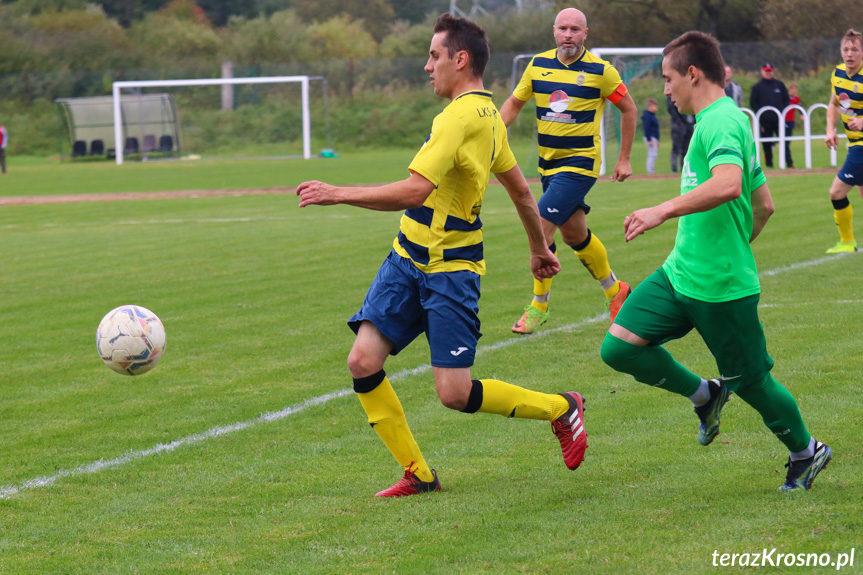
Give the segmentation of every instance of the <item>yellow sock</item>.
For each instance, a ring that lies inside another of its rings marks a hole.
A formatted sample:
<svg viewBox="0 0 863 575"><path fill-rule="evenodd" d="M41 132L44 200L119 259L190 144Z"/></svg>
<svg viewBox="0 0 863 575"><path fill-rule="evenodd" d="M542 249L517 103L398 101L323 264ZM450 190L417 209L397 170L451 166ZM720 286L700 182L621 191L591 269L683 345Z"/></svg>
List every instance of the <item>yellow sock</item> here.
<svg viewBox="0 0 863 575"><path fill-rule="evenodd" d="M553 278L547 278L543 280L538 280L534 277L534 298L531 305L543 312L548 312L548 298L550 291Z"/></svg>
<svg viewBox="0 0 863 575"><path fill-rule="evenodd" d="M617 295L620 289L620 283L613 275L608 260L606 249L597 236L590 232L589 243L583 249L574 252L576 255L594 279L599 281L607 299L610 299Z"/></svg>
<svg viewBox="0 0 863 575"><path fill-rule="evenodd" d="M397 396L388 379L384 377L383 381L372 391L365 393L356 393L359 399L371 425L399 464L406 469L410 467L422 481L433 481L433 476L409 428L403 409Z"/></svg>
<svg viewBox="0 0 863 575"><path fill-rule="evenodd" d="M854 241L853 227L853 210L850 204L846 207L839 210L834 210L834 217L840 236L840 241L843 242L850 243Z"/></svg>
<svg viewBox="0 0 863 575"><path fill-rule="evenodd" d="M611 299L616 296L620 289L620 282L615 279L613 285L608 289L603 290L605 294L607 299Z"/></svg>
<svg viewBox="0 0 863 575"><path fill-rule="evenodd" d="M482 403L478 411L501 415L507 417L512 417L553 421L563 415L569 407L567 400L561 395L540 393L513 385L502 381L491 379L480 380L482 387Z"/></svg>

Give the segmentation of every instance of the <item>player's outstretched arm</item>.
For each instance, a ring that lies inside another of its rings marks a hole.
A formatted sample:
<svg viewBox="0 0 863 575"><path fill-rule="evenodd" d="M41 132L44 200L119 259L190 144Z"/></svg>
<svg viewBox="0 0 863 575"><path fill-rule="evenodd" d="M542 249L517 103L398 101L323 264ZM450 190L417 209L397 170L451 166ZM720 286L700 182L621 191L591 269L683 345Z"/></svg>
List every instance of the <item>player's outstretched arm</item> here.
<svg viewBox="0 0 863 575"><path fill-rule="evenodd" d="M621 112L621 136L619 157L612 176L612 180L622 182L632 175L632 171L630 159L632 147L635 135L637 123L637 106L629 93L627 93L619 101L614 104Z"/></svg>
<svg viewBox="0 0 863 575"><path fill-rule="evenodd" d="M752 192L751 200L753 215L753 228L750 243L754 241L761 232L769 219L775 211L775 207L766 182Z"/></svg>
<svg viewBox="0 0 863 575"><path fill-rule="evenodd" d="M552 277L560 271L560 264L556 257L549 249L543 232L538 209L535 199L518 165L505 172L496 174L498 181L504 186L515 206L527 234L531 256L530 265L534 277L541 279Z"/></svg>
<svg viewBox="0 0 863 575"><path fill-rule="evenodd" d="M625 241L629 241L651 229L657 227L669 219L699 212L707 211L727 202L738 198L742 192L742 170L739 166L732 164L721 164L711 169L711 176L708 180L689 192L676 197L657 206L635 211L624 219Z"/></svg>
<svg viewBox="0 0 863 575"><path fill-rule="evenodd" d="M421 207L435 187L433 183L421 175L414 172L408 179L380 186L366 187L355 187L335 186L318 181L312 181L304 182L298 186L296 193L300 198L300 208L310 205L326 205L345 204L380 211L398 211L410 208Z"/></svg>

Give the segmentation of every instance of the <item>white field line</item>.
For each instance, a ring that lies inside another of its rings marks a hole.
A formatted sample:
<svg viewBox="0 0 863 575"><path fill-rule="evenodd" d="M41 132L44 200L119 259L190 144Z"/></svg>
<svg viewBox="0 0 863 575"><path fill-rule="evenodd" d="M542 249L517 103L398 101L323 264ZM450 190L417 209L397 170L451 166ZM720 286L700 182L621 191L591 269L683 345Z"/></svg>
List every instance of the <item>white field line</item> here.
<svg viewBox="0 0 863 575"><path fill-rule="evenodd" d="M263 413L256 418L224 426L217 426L201 433L189 435L180 439L143 450L132 451L109 460L102 459L70 469L61 470L54 474L29 480L19 484L0 487L0 499L7 499L25 490L51 485L63 478L94 473L123 465L142 458L166 452L171 452L179 447L196 443L245 429L258 424L281 420L314 406L325 404L332 400L350 395L354 392L350 387L338 391L312 398L277 411ZM574 331L591 324L606 320L608 313L603 313L588 319L554 328L544 330L528 337L513 337L478 349L477 354L486 353L521 344L562 332ZM828 262L848 254L837 254L761 272L759 276L771 276ZM431 371L431 364L425 364L414 368L406 369L390 375L390 379L395 380ZM855 303L860 300L847 300L848 303Z"/></svg>
<svg viewBox="0 0 863 575"><path fill-rule="evenodd" d="M61 228L99 227L103 228L110 225L123 226L143 225L202 224L278 222L302 220L343 220L366 216L359 212L355 214L329 214L316 211L308 210L301 214L280 216L266 216L223 218L177 218L126 220L119 220L112 222L40 222L32 225L28 224L7 224L0 226L0 229L14 229L26 227ZM483 215L516 214L514 209L483 209Z"/></svg>

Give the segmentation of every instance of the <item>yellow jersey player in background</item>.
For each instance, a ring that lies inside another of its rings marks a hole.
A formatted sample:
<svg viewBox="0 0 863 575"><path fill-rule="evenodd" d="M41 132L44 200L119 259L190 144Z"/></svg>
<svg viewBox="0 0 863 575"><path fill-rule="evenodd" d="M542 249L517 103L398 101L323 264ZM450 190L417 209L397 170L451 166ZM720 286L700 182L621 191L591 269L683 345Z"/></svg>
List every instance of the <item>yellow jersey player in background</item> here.
<svg viewBox="0 0 863 575"><path fill-rule="evenodd" d="M531 96L536 99L539 155L539 171L542 177L543 195L538 204L546 240L552 251L556 252L554 237L557 229L593 278L599 282L605 294L612 321L631 290L628 284L619 281L610 267L605 246L587 227L586 216L590 210L584 198L597 180L600 164L600 122L606 99L621 111L621 136L620 153L612 178L620 183L631 175L630 155L637 122L637 109L617 71L611 64L593 55L583 47L588 33L585 15L577 9L567 8L558 13L553 26L553 34L557 48L537 55L531 60L514 92L500 109L504 124L510 126ZM534 298L511 330L516 333L530 334L547 321L551 282L549 278L534 281Z"/></svg>
<svg viewBox="0 0 863 575"><path fill-rule="evenodd" d="M847 196L852 187L857 186L863 197L863 154L863 73L863 34L850 28L843 37L840 46L843 63L837 66L831 77L831 93L827 114L827 126L825 142L829 148L836 149L838 145L838 138L836 128L837 120L841 118L848 140L848 153L844 164L833 181L829 193L834 209L834 217L840 236L839 242L825 253L855 252L857 247L853 231L853 210Z"/></svg>
<svg viewBox="0 0 863 575"><path fill-rule="evenodd" d="M402 478L376 496L399 497L440 490L440 481L423 456L409 428L403 408L383 369L387 357L398 353L424 332L429 343L436 391L444 406L467 413L484 412L510 417L550 421L560 443L567 468L574 469L582 462L587 445L583 417L583 398L579 393L545 394L493 379L472 379L471 372L480 332L478 309L481 276L485 271L482 224L479 217L490 174L494 172L514 203L529 239L531 273L540 280L557 274L561 266L545 242L535 200L509 146L506 129L488 91L483 88L482 75L490 57L485 32L473 22L443 14L436 23L425 70L429 73L436 94L451 101L434 121L430 135L409 166L410 175L406 180L376 187L337 187L314 181L299 185L300 206L346 204L377 210L405 210L396 239L358 311L348 322L357 335L347 360L355 390L372 426L404 471Z"/></svg>

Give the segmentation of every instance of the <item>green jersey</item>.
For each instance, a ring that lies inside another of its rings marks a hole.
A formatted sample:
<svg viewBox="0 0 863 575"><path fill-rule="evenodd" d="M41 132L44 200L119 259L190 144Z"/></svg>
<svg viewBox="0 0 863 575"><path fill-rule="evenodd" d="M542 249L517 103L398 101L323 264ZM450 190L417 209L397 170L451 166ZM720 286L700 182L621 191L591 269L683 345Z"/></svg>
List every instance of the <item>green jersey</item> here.
<svg viewBox="0 0 863 575"><path fill-rule="evenodd" d="M708 211L686 215L679 220L675 246L663 266L674 289L685 296L707 302L721 302L734 300L760 293L758 273L750 245L753 223L751 193L767 181L755 157L756 152L749 120L730 98L722 97L697 114L695 127L681 173L681 195L690 192L710 178L712 169L719 165L732 164L742 168L742 192L739 198L716 207Z"/></svg>

